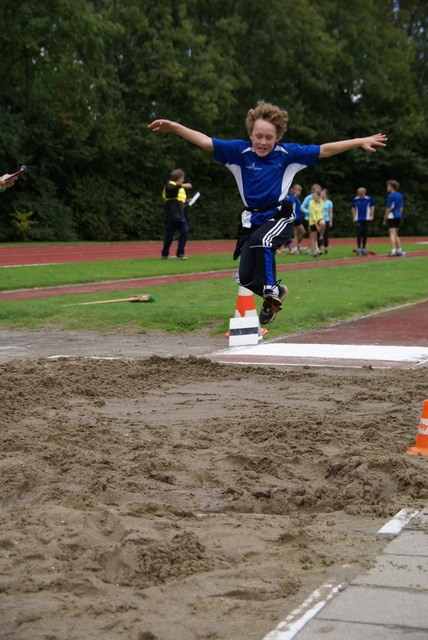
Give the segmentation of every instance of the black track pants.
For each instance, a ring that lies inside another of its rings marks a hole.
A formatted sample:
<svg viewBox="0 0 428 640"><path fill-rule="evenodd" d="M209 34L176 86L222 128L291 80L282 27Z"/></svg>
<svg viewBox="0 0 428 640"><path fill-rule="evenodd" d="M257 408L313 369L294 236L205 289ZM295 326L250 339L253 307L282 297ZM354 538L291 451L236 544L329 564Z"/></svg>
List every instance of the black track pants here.
<svg viewBox="0 0 428 640"><path fill-rule="evenodd" d="M292 213L292 217L273 219L254 229L243 230L241 237L240 253L239 282L242 286L247 288L257 295L262 296L265 286L273 286L276 282L276 271L275 252L292 238L293 234L295 217Z"/></svg>

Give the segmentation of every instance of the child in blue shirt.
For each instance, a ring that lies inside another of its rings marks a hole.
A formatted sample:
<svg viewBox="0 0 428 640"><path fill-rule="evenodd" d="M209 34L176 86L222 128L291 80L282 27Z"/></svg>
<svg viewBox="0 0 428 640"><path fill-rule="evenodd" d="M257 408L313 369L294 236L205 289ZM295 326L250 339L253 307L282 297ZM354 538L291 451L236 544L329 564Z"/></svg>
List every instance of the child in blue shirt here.
<svg viewBox="0 0 428 640"><path fill-rule="evenodd" d="M249 140L219 140L170 120L156 119L147 126L152 130L173 132L199 147L214 152L215 159L225 165L234 175L244 206L242 214L242 226L234 257L240 257L239 284L263 298L260 320L260 324L268 324L277 316L288 293L288 289L276 280L275 252L292 237L295 217L291 201L285 199L295 175L300 170L317 164L320 158L326 158L357 147L372 152L376 151L375 147L386 145L387 136L379 133L371 136L316 145L302 145L280 142L287 128L288 112L261 100L255 107L247 112L246 127Z"/></svg>
<svg viewBox="0 0 428 640"><path fill-rule="evenodd" d="M357 256L366 256L367 254L366 246L368 235L369 224L374 218L375 202L372 197L367 195L367 190L363 187L357 188L357 196L355 196L352 202L352 207L353 219L356 224L357 240Z"/></svg>
<svg viewBox="0 0 428 640"><path fill-rule="evenodd" d="M400 256L404 257L406 253L402 250L398 232L402 219L404 200L402 195L398 190L400 186L396 180L387 180L386 187L388 194L385 212L383 222L388 228L391 245L391 252L387 255L392 256Z"/></svg>

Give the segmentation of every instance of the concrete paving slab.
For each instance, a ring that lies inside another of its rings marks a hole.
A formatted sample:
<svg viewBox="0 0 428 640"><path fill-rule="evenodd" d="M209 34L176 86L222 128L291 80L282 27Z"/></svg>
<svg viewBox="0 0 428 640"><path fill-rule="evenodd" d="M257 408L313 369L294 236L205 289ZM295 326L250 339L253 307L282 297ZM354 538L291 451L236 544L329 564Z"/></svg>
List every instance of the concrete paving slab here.
<svg viewBox="0 0 428 640"><path fill-rule="evenodd" d="M317 620L334 621L339 620L350 623L361 623L388 626L392 625L416 629L424 630L428 638L428 619L427 606L428 593L402 589L382 588L367 586L354 586L350 585L337 597L330 601L318 615Z"/></svg>
<svg viewBox="0 0 428 640"><path fill-rule="evenodd" d="M428 597L428 565L427 558L422 556L402 555L397 555L381 555L378 559L374 568L356 577L351 584L361 586L398 587L408 589L423 589L427 591L427 599Z"/></svg>
<svg viewBox="0 0 428 640"><path fill-rule="evenodd" d="M389 554L413 556L419 556L427 558L428 556L428 538L427 533L420 531L409 531L405 530L398 538L394 540L385 548L384 553ZM427 615L427 621L428 619L428 613Z"/></svg>
<svg viewBox="0 0 428 640"><path fill-rule="evenodd" d="M329 622L318 620L313 620L297 635L298 640L395 640L427 640L428 635L426 630L411 629L403 627L398 629L393 627L356 623L350 624L345 622L335 621ZM282 640L279 635L277 640Z"/></svg>

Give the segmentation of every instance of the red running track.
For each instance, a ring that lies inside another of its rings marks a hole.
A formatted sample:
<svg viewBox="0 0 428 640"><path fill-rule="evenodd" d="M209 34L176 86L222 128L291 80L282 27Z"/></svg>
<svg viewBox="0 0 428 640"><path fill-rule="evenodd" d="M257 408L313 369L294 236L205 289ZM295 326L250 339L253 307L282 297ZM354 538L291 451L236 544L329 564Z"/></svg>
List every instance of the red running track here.
<svg viewBox="0 0 428 640"><path fill-rule="evenodd" d="M92 261L136 259L160 257L162 242L133 242L125 243L111 243L80 245L50 245L8 246L0 247L0 267L49 264L55 264ZM196 255L226 253L233 253L235 245L235 240L214 240L210 241L191 241L187 243L186 250L189 255ZM345 245L351 246L355 244L355 239L351 238L338 239L332 238L330 244ZM389 245L388 238L372 238L367 249L372 245ZM428 238L410 238L401 238L402 242L424 242L428 244ZM175 242L172 247L173 252L175 248Z"/></svg>
<svg viewBox="0 0 428 640"><path fill-rule="evenodd" d="M165 285L174 283L233 277L236 271L235 269L214 271L129 279L31 289L25 289L0 292L0 301L6 301L54 297L54 296L84 294L96 292L126 290L132 288L144 288ZM139 251L139 257L154 257L147 254L160 248L153 244L132 244L120 243L120 245L95 245L103 249L88 257L93 245L70 245L66 249L76 249L66 256L62 255L62 262L69 262L123 259L123 253L130 246L134 252ZM281 263L280 256L276 267L278 272L349 265L361 262L361 258L354 257L339 259L319 260L313 262ZM212 253L232 252L235 241L202 241L192 244L192 251L193 255ZM373 262L391 260L384 254L365 257L363 262ZM415 257L428 255L428 250L409 252L408 257ZM61 246L47 248L55 249L57 253L51 252L52 261L50 265L55 263L54 255L58 257ZM27 257L21 252L20 259L28 258L27 265L33 264L30 257L34 254L29 251ZM342 243L352 245L352 239L345 239ZM33 247L22 247L25 251ZM380 238L378 244L384 243ZM413 243L415 239L408 239ZM416 239L420 243L422 239ZM102 255L111 257L99 257ZM129 255L125 254L129 260ZM154 254L159 257L158 253Z"/></svg>
<svg viewBox="0 0 428 640"><path fill-rule="evenodd" d="M0 248L0 267L49 264L57 264L79 262L136 259L160 257L161 253L162 243L135 242L131 243L121 243L115 243L80 245L53 245L9 246ZM233 253L236 241L230 240L202 241L189 242L186 247L189 255L197 255L221 253ZM171 248L175 250L175 244Z"/></svg>

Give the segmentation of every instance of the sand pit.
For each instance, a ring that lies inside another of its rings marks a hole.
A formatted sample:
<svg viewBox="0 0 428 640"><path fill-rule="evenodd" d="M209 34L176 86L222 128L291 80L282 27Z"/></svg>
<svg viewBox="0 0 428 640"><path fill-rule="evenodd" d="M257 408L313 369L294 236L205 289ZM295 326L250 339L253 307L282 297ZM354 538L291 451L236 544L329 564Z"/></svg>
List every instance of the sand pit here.
<svg viewBox="0 0 428 640"><path fill-rule="evenodd" d="M427 459L405 453L415 442L423 401L427 397L428 369L406 370L284 368L225 365L194 357L151 356L116 360L27 358L9 358L1 363L1 460L2 514L0 529L1 640L260 640L324 582L345 583L369 563L388 540L376 533L401 508L424 508L428 502Z"/></svg>

